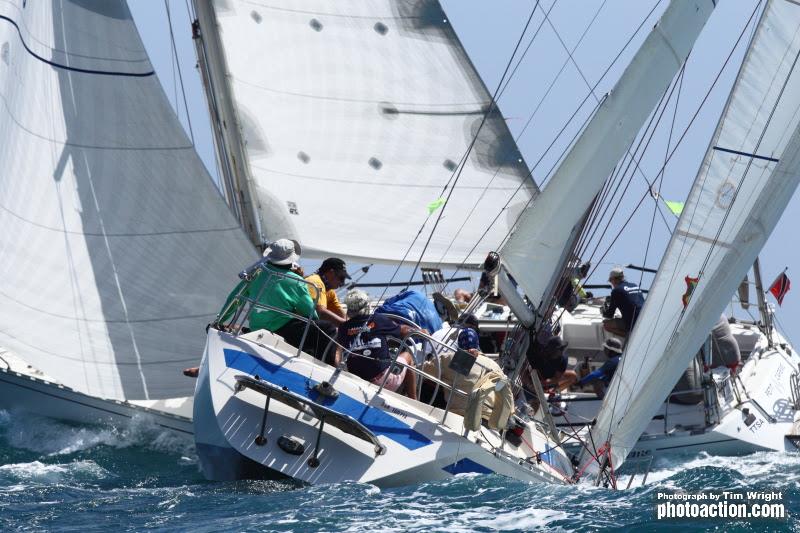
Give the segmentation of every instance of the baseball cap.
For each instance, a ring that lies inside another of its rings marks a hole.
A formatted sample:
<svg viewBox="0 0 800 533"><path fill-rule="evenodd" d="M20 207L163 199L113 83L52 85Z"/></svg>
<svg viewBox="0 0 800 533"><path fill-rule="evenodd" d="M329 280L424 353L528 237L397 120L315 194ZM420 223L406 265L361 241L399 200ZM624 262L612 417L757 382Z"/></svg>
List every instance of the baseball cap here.
<svg viewBox="0 0 800 533"><path fill-rule="evenodd" d="M334 257L328 258L323 261L318 271L321 273L330 270L334 270L338 274L342 274L344 277L344 279L351 279L351 276L347 273L345 261L339 258Z"/></svg>
<svg viewBox="0 0 800 533"><path fill-rule="evenodd" d="M479 338L478 333L474 329L470 328L462 329L458 336L457 343L459 348L463 350L476 349L480 349Z"/></svg>

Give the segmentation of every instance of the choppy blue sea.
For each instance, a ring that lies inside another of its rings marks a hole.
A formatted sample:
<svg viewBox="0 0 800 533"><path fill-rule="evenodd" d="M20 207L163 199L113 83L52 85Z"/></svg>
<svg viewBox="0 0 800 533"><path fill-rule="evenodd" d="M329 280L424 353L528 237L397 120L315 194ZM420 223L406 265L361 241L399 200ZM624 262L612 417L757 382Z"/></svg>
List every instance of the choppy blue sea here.
<svg viewBox="0 0 800 533"><path fill-rule="evenodd" d="M386 490L367 484L349 483L317 487L303 487L287 483L258 481L220 483L206 482L199 473L191 439L160 431L145 421L134 421L127 427L105 428L75 425L0 411L0 530L57 530L92 531L153 530L229 531L545 531L651 530L679 531L712 529L727 531L800 530L800 454L761 453L739 458L718 458L701 455L656 463L646 486L617 492L585 485L566 487L525 484L497 476L463 475L447 481ZM788 517L781 520L738 521L702 519L655 522L655 494L662 489L694 492L708 490L757 490L782 492Z"/></svg>

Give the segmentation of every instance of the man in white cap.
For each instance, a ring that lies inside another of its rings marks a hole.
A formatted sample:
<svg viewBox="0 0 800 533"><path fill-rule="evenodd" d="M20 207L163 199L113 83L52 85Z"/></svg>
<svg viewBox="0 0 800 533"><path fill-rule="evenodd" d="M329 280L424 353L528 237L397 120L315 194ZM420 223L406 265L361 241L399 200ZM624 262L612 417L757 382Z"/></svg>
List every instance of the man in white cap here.
<svg viewBox="0 0 800 533"><path fill-rule="evenodd" d="M612 287L611 293L607 300L603 313L604 318L603 327L608 332L621 337L626 337L632 329L644 303L643 293L638 285L625 281L623 268L619 267L614 267L609 274L609 281ZM618 308L622 318L615 318L614 314Z"/></svg>
<svg viewBox="0 0 800 533"><path fill-rule="evenodd" d="M279 239L268 246L264 251L261 268L250 282L243 281L246 285L240 296L246 298L257 298L261 306L256 305L250 314L248 327L252 330L265 329L281 336L292 346L299 347L309 320L313 322L307 332L303 350L321 359L329 341L326 335L333 337L336 328L327 322L318 320L314 302L302 277L295 272L300 256L300 244L288 239ZM242 289L241 283L230 295L217 322L222 323L232 317L244 300L233 301ZM306 318L306 320L295 318L287 313L292 313ZM267 309L265 305L277 309Z"/></svg>
<svg viewBox="0 0 800 533"><path fill-rule="evenodd" d="M350 352L347 358L348 371L376 385L383 384L386 389L398 392L402 386L406 395L412 399L416 399L416 374L401 366L393 367L388 345L388 337L400 339L409 332L410 327L405 325L400 326L384 315L380 314L370 314L370 303L368 295L363 291L357 289L348 292L345 298L348 320L339 326L337 338L337 342ZM402 351L396 359L410 366L414 366L413 356L407 351Z"/></svg>

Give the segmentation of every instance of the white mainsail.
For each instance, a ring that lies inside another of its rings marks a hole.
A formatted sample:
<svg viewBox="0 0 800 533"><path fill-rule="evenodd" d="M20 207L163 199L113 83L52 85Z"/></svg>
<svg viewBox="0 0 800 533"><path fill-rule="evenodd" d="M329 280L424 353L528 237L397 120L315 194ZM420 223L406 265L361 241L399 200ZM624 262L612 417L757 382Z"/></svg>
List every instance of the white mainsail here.
<svg viewBox="0 0 800 533"><path fill-rule="evenodd" d="M151 399L190 395L195 383L180 376L180 369L200 361L204 343L203 327L212 320L242 265L252 261L255 252L229 211L177 119L152 68L124 0L93 1L61 0L34 2L20 0L0 2L0 164L5 169L0 180L0 278L0 343L63 384L96 397L119 399Z"/></svg>
<svg viewBox="0 0 800 533"><path fill-rule="evenodd" d="M613 89L600 106L532 207L524 213L514 233L505 244L501 252L503 263L535 306L546 305L549 294L561 275L561 266L581 228L587 210L617 163L622 157L687 57L696 39L715 6L712 0L673 0L634 57Z"/></svg>
<svg viewBox="0 0 800 533"><path fill-rule="evenodd" d="M440 264L480 264L488 251L498 246L537 189L502 117L495 107L478 134L478 129L492 99L459 42L438 1L280 0L262 2L195 0L218 109L225 123L223 134L231 165L243 172L244 193L258 204L256 224L266 240L289 236L300 240L304 255L330 255L395 263L403 258L428 215L428 206L447 193L443 192L477 132L477 138L423 261ZM506 203L510 205L489 231L481 247L470 253L476 237L485 231ZM408 256L418 258L428 234L429 227Z"/></svg>
<svg viewBox="0 0 800 533"><path fill-rule="evenodd" d="M610 451L611 466L619 467L645 427L701 345L764 244L790 199L800 179L800 6L792 0L776 0L768 3L755 33L716 131L650 290L644 307L626 347L622 362L613 379L592 434L595 444ZM687 296L689 278L696 278L696 289ZM688 306L683 304L684 294L688 297Z"/></svg>

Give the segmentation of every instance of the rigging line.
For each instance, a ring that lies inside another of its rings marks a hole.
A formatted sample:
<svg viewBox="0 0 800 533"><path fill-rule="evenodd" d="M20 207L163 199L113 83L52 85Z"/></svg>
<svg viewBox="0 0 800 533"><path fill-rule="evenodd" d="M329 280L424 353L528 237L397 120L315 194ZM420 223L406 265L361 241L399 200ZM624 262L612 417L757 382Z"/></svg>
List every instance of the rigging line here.
<svg viewBox="0 0 800 533"><path fill-rule="evenodd" d="M511 72L509 76L505 81L498 94L497 100L498 102L510 84L511 80L514 76L522 63L544 24L544 18L539 24L534 33ZM547 11L548 15L553 10L558 1L559 0L554 0L553 2ZM538 0L536 5L539 5Z"/></svg>
<svg viewBox="0 0 800 533"><path fill-rule="evenodd" d="M181 92L188 125L190 137L192 142L192 146L195 146L195 139L192 126L191 117L188 106L185 88L181 70L181 65L177 50L169 4L169 0L164 0L165 7L168 21L172 51L172 52L175 59L174 66L177 66L178 78L180 82ZM179 117L177 102L176 100L176 113ZM174 70L173 72L173 82L175 81Z"/></svg>
<svg viewBox="0 0 800 533"><path fill-rule="evenodd" d="M594 87L597 87L613 67L653 13L658 4L656 4L633 32L614 58L608 65L597 81ZM460 271L467 263L471 255L488 233L491 228L507 208L511 200L522 187L524 184L520 183L514 192L504 206L500 210L479 239L465 257L455 271L454 275ZM534 198L530 198L524 207L502 241L499 248L509 237L513 231L513 227L517 223L524 212L530 205ZM557 135L560 136L583 105L588 100L591 95L587 94ZM552 146L555 141L553 141L540 158L537 164L541 161ZM583 127L578 130L578 134L591 117L594 112L594 110L584 123ZM528 172L531 176L536 165Z"/></svg>
<svg viewBox="0 0 800 533"><path fill-rule="evenodd" d="M560 43L568 55L568 59L571 61L587 87L590 87L592 96L597 100L598 98L595 94L593 89L587 79L582 70L577 63L573 55L568 48L560 34L545 12L545 18L558 39ZM641 168L637 160L635 169L647 183L649 187L653 188L653 185L644 173ZM633 155L628 152L628 155L633 159ZM658 203L658 199L654 198L655 203ZM660 3L660 0L656 4Z"/></svg>
<svg viewBox="0 0 800 533"><path fill-rule="evenodd" d="M25 41L18 25L14 20L4 15L0 15L0 20L3 20L13 25L17 31L21 43L29 55L44 63L59 69L75 72L88 74L112 76L131 77L148 77L155 74L154 70L138 73L134 72L116 71L111 71L74 67L49 60L39 55L32 50Z"/></svg>
<svg viewBox="0 0 800 533"><path fill-rule="evenodd" d="M614 200L623 182L635 159L635 155L640 153L640 148L642 156L647 152L660 122L677 85L674 80L661 96L655 111L651 116L643 132L633 153L628 152L629 156L628 163L620 174L619 180L615 189L610 198L606 211L610 213L610 207L614 201L618 208L630 187L635 173L635 168L631 171L626 183L622 190L618 200ZM593 239L602 221L605 217L605 213L599 220L597 225L592 230L592 235L589 239L589 243ZM614 218L610 215L603 230L603 235L607 232L610 225ZM602 241L601 237L590 255L591 260L597 252ZM651 190L648 186L647 193Z"/></svg>
<svg viewBox="0 0 800 533"><path fill-rule="evenodd" d="M193 6L190 5L190 1L189 0L185 0L185 5L187 13L187 15L189 18L190 23L196 19L196 15L193 11Z"/></svg>
<svg viewBox="0 0 800 533"><path fill-rule="evenodd" d="M508 207L519 189L519 187L509 198L504 205L498 212L494 219L490 222L479 239L476 242L466 256L464 260L455 271L453 275L455 276L464 266L469 257L479 245L486 236L496 222ZM515 222L509 229L497 249L501 248L505 242L513 232L514 227L523 213L531 206L531 203L535 201L536 197L531 197L521 211ZM586 117L584 122L575 134L568 145L559 157L563 157L563 153L569 150L569 148L574 142L589 121L593 116L599 105ZM562 133L566 127L562 128Z"/></svg>
<svg viewBox="0 0 800 533"><path fill-rule="evenodd" d="M496 109L496 98L504 79L508 73L514 59L527 31L535 12L536 8L539 4L539 0L537 0L529 16L512 53L507 63L494 94L492 95L490 103L462 159L461 165L453 172L450 179L443 189L442 193L450 187L443 205L438 210L438 215L422 250L409 278L409 283L412 281L423 259L429 245L446 209L453 192L461 176L466 165L467 159L477 141L480 132L493 110ZM416 237L414 241L409 247L409 251L416 241ZM426 222L430 218L426 217Z"/></svg>
<svg viewBox="0 0 800 533"><path fill-rule="evenodd" d="M475 202L456 233L437 263L437 268L440 267L444 259L451 248L458 238L480 203L483 199L486 193L501 170L501 166L498 166L495 170L492 177L484 188L480 196ZM559 71L550 83L544 94L540 99L524 125L514 140L516 145L527 130L545 100L564 71L566 66L569 62L568 59L563 62ZM593 25L602 9L608 0L604 0L599 9L595 12L593 17L582 33L579 39L573 48L573 52L579 47L589 30ZM532 177L532 173L536 166L536 164L524 179ZM510 81L510 77L505 86L507 87ZM519 189L518 188L512 196L513 197ZM516 69L510 74L513 76ZM527 51L526 47L523 57ZM529 48L533 41L530 41Z"/></svg>
<svg viewBox="0 0 800 533"><path fill-rule="evenodd" d="M717 73L712 83L692 117L681 135L672 151L670 153L660 171L664 169L682 142L717 83L732 57L763 1L759 0L742 29L731 49L723 64ZM618 404L620 386L618 386L615 395L614 401L611 405L611 414L607 434L605 440L608 441L611 439L612 428L616 413L616 408ZM642 358L634 383L637 383L643 367L645 358ZM623 357L618 371L624 371L625 358ZM652 342L652 333L645 352L648 353ZM660 319L660 312L657 318Z"/></svg>
<svg viewBox="0 0 800 533"><path fill-rule="evenodd" d="M680 100L685 70L685 64L679 75L679 84L672 120L668 137L664 156L667 157L671 143ZM654 205L653 213L649 230L648 238L643 260L641 264L646 266L653 233L653 229L655 222L655 215L659 205L657 201ZM664 173L662 172L657 176L658 184L658 190L656 193L659 198L661 195L661 190L664 179ZM644 269L640 273L639 287L641 287L643 281Z"/></svg>
<svg viewBox="0 0 800 533"><path fill-rule="evenodd" d="M468 148L460 159L459 163L443 188L441 195L446 190L458 170L459 177L466 163L467 159L472 147L476 141L482 127L495 105L495 100L493 96L490 104L486 111L478 128ZM389 281L389 284L393 282L409 255L431 217L433 213L429 213L421 225L417 233L398 264ZM535 11L535 6L534 6L511 56L508 61L506 68L495 92L496 94L504 78L523 39ZM422 259L423 255L421 255L409 279L410 284ZM387 285L379 296L379 300L383 299L389 286ZM447 202L439 210L439 218L437 218L437 224L441 217ZM435 225L427 241L429 242L432 237ZM514 194L519 190L517 189Z"/></svg>

